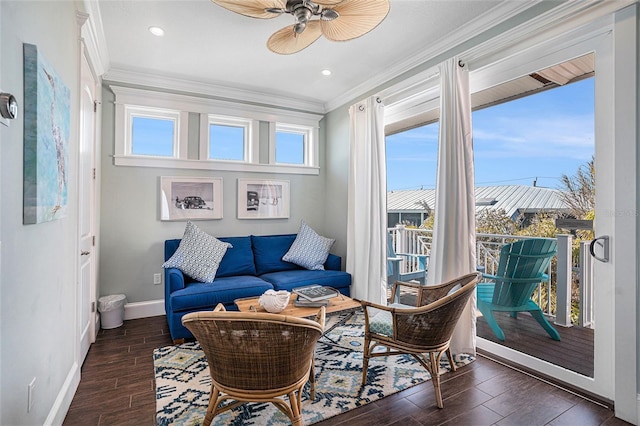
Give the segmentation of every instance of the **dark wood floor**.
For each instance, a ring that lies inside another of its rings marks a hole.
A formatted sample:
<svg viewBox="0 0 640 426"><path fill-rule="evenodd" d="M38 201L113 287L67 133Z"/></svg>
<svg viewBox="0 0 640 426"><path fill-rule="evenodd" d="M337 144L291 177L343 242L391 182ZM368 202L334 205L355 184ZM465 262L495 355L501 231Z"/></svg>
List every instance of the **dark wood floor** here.
<svg viewBox="0 0 640 426"><path fill-rule="evenodd" d="M627 423L615 418L611 410L483 357L479 356L477 360L453 373L443 375L442 391L445 409L436 409L432 382L427 382L320 423L320 425L400 425L404 426L445 424L460 425L626 425ZM63 425L155 425L155 400L152 352L154 348L171 344L165 316L127 321L117 329L101 331L96 342L91 348L83 367L80 385Z"/></svg>

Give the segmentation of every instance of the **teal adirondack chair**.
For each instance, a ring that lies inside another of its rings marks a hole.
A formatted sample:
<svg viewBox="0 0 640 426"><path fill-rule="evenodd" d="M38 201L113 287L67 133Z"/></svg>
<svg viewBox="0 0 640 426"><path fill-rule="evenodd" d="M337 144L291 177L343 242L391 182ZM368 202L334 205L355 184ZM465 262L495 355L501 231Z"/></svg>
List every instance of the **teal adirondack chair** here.
<svg viewBox="0 0 640 426"><path fill-rule="evenodd" d="M494 333L502 342L506 339L504 333L494 318L493 311L511 312L512 317L517 318L517 312L529 312L554 340L560 340L560 335L545 317L540 307L530 298L540 282L548 281L549 277L545 273L551 260L557 251L557 242L551 239L537 238L531 238L502 246L498 268L496 275L483 274L484 278L494 282L477 283L477 306Z"/></svg>
<svg viewBox="0 0 640 426"><path fill-rule="evenodd" d="M427 264L429 256L422 254L396 253L393 246L391 235L388 234L387 273L389 277L388 283L390 287L395 281L403 281L405 282L413 280L419 281L422 285L426 283L426 274ZM410 258L417 259L418 268L414 271L405 273L400 273L400 262Z"/></svg>

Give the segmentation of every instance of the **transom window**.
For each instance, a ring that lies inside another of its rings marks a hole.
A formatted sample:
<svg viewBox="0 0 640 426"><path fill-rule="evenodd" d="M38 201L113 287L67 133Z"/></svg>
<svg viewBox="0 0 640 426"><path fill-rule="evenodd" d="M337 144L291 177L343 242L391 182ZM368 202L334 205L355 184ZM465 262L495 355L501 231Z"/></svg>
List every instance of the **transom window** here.
<svg viewBox="0 0 640 426"><path fill-rule="evenodd" d="M272 147L272 161L278 164L305 165L313 165L312 154L316 148L314 138L314 127L276 123Z"/></svg>
<svg viewBox="0 0 640 426"><path fill-rule="evenodd" d="M280 130L282 131L276 131L276 163L304 164L304 155L306 134L299 132Z"/></svg>
<svg viewBox="0 0 640 426"><path fill-rule="evenodd" d="M177 111L157 110L143 108L129 107L127 113L127 120L129 123L129 130L128 135L130 139L127 145L127 152L131 155L135 155L161 157L176 157L177 155L179 120L181 114Z"/></svg>
<svg viewBox="0 0 640 426"><path fill-rule="evenodd" d="M215 116L208 116L208 159L213 160L242 161L248 161L249 144L252 136L252 120Z"/></svg>
<svg viewBox="0 0 640 426"><path fill-rule="evenodd" d="M284 110L280 108L246 104L222 100L109 85L115 96L115 131L114 162L115 166L158 167L172 169L208 170L245 172L261 172L318 175L318 127L322 114Z"/></svg>

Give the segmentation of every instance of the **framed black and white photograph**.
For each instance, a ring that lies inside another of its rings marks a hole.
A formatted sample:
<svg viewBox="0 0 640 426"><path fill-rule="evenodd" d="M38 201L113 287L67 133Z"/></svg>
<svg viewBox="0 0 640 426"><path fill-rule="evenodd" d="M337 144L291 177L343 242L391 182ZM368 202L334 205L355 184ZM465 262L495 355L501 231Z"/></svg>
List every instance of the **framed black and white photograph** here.
<svg viewBox="0 0 640 426"><path fill-rule="evenodd" d="M290 185L289 181L275 180L266 180L238 179L238 219L272 219L289 218L290 210Z"/></svg>
<svg viewBox="0 0 640 426"><path fill-rule="evenodd" d="M223 215L223 191L222 178L196 177L166 177L162 176L160 187L160 218L164 221L195 220L221 219Z"/></svg>

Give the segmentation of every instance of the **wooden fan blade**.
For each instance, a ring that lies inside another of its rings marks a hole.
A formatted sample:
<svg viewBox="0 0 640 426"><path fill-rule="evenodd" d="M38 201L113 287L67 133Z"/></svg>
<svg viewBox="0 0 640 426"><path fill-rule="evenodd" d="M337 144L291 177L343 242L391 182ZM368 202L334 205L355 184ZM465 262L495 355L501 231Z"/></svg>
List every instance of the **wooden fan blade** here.
<svg viewBox="0 0 640 426"><path fill-rule="evenodd" d="M322 6L334 6L344 1L345 0L314 0L314 4L315 3Z"/></svg>
<svg viewBox="0 0 640 426"><path fill-rule="evenodd" d="M344 41L359 37L375 28L387 15L389 11L389 0L345 0L332 8L339 14L339 17L330 21L321 21L321 26L323 35L330 40L337 41Z"/></svg>
<svg viewBox="0 0 640 426"><path fill-rule="evenodd" d="M294 25L283 28L272 35L267 42L267 47L275 53L282 54L290 54L298 52L307 47L318 39L322 35L320 24L318 20L314 20L308 22L304 31L300 34L296 34L294 30Z"/></svg>
<svg viewBox="0 0 640 426"><path fill-rule="evenodd" d="M285 4L283 0L210 0L214 3L230 11L254 18L266 19L273 18L280 15L279 13L266 12L266 8L278 8L283 9L285 8Z"/></svg>

